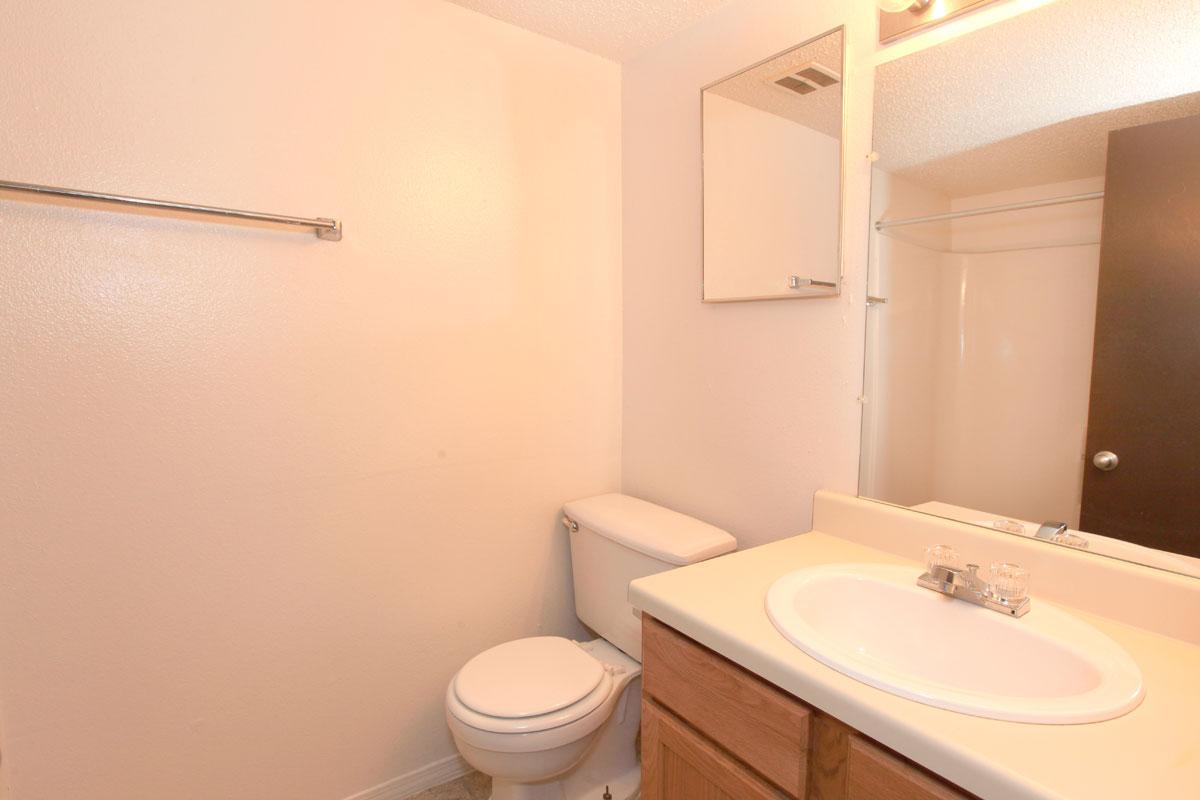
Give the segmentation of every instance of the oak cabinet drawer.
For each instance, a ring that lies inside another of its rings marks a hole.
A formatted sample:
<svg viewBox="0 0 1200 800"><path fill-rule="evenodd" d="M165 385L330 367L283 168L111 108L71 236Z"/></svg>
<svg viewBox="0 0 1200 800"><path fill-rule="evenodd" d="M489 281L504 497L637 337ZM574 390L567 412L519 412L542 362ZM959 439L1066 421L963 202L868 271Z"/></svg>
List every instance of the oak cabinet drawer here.
<svg viewBox="0 0 1200 800"><path fill-rule="evenodd" d="M644 700L642 712L642 790L644 800L788 800L786 795L670 713L651 700Z"/></svg>
<svg viewBox="0 0 1200 800"><path fill-rule="evenodd" d="M713 741L793 797L805 797L811 711L802 702L647 615L643 616L643 636L644 692L704 736Z"/></svg>
<svg viewBox="0 0 1200 800"><path fill-rule="evenodd" d="M848 785L847 800L972 800L973 795L967 794L896 755L857 735L850 735L849 741Z"/></svg>

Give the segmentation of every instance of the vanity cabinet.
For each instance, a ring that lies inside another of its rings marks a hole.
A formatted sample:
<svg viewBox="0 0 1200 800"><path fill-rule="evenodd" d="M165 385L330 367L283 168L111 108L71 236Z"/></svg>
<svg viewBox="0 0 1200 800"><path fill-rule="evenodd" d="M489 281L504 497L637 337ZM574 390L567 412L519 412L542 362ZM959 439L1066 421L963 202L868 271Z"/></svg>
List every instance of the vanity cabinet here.
<svg viewBox="0 0 1200 800"><path fill-rule="evenodd" d="M969 800L973 797L646 614L643 618L642 787L645 800L942 800Z"/></svg>

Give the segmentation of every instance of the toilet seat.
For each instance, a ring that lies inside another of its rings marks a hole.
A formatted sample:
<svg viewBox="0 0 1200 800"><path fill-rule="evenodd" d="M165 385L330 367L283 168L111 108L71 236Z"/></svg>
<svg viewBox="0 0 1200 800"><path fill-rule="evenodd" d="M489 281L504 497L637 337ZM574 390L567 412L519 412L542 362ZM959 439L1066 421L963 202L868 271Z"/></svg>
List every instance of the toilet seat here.
<svg viewBox="0 0 1200 800"><path fill-rule="evenodd" d="M610 695L613 688L613 670L572 641L559 637L532 637L504 643L481 653L465 665L454 678L447 693L447 710L465 725L495 733L530 733L562 726L579 720L599 708Z"/></svg>

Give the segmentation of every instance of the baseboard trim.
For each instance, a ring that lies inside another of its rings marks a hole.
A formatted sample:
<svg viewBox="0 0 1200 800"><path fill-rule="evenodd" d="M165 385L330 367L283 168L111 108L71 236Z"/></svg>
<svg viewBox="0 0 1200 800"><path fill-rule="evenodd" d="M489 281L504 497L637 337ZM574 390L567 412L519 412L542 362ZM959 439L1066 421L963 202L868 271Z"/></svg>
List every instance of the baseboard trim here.
<svg viewBox="0 0 1200 800"><path fill-rule="evenodd" d="M459 755L455 754L350 796L344 800L404 800L414 794L456 779L471 772L471 768Z"/></svg>

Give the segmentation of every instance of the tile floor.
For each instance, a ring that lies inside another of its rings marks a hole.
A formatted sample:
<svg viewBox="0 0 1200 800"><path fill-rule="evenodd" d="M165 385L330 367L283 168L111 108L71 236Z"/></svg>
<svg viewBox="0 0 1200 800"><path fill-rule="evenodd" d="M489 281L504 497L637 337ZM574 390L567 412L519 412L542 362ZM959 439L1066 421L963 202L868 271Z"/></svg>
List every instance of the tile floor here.
<svg viewBox="0 0 1200 800"><path fill-rule="evenodd" d="M412 796L407 800L489 800L491 793L491 778L478 772L473 772L454 781L434 787Z"/></svg>

